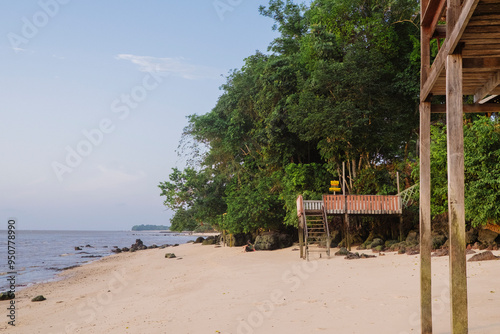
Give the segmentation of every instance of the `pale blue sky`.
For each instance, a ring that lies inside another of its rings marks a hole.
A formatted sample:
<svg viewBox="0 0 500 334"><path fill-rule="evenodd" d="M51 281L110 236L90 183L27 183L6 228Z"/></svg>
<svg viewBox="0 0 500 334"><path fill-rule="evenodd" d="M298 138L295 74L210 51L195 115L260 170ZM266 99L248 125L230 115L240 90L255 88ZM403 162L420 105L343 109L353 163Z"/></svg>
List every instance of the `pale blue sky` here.
<svg viewBox="0 0 500 334"><path fill-rule="evenodd" d="M20 229L126 230L137 224L168 224L172 213L165 210L157 186L159 182L167 179L172 167L182 167L184 162L175 152L188 114L205 114L213 108L221 92L219 88L230 70L242 67L244 58L254 54L256 50L265 51L276 34L272 29L273 21L258 14L258 7L268 1L236 0L198 0L194 1L152 0L26 0L14 1L0 0L0 224L6 226L8 217L16 217ZM220 4L218 13L214 4Z"/></svg>

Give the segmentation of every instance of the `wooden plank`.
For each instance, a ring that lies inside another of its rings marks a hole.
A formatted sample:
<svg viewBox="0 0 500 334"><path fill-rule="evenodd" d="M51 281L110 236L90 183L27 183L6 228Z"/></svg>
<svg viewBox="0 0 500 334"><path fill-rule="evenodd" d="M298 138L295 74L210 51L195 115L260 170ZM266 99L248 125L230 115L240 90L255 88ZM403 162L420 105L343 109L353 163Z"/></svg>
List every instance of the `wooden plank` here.
<svg viewBox="0 0 500 334"><path fill-rule="evenodd" d="M500 85L500 71L494 73L491 77L483 86L479 88L474 96L474 103L477 103L493 91L493 89Z"/></svg>
<svg viewBox="0 0 500 334"><path fill-rule="evenodd" d="M467 25L479 1L480 0L464 0L462 10L454 27L437 56L431 67L429 74L422 86L420 94L420 101L423 102L427 100L432 89L444 68L446 57L454 52L457 45L460 40ZM450 31L449 27L447 31ZM422 59L423 64L424 59Z"/></svg>
<svg viewBox="0 0 500 334"><path fill-rule="evenodd" d="M470 26L470 25L466 28L464 32L464 36L468 34L481 34L494 33L498 32L498 31L500 27L499 21L492 21L490 25L486 26Z"/></svg>
<svg viewBox="0 0 500 334"><path fill-rule="evenodd" d="M453 334L468 334L468 329L467 282L466 269L464 189L464 153L463 130L463 119L462 70L462 57L459 53L447 56L447 90L446 94L447 108L447 121L448 173L448 184L450 259L451 323Z"/></svg>
<svg viewBox="0 0 500 334"><path fill-rule="evenodd" d="M497 97L499 95L490 95L486 97L479 101L478 102L479 104L483 104L486 103L491 100Z"/></svg>
<svg viewBox="0 0 500 334"><path fill-rule="evenodd" d="M476 12L474 13L481 14L495 14L500 12L500 5L497 1L496 3L482 4L479 6L478 7Z"/></svg>
<svg viewBox="0 0 500 334"><path fill-rule="evenodd" d="M297 213L298 217L301 217L303 215L304 211L303 196L301 195L299 195L296 202L297 209ZM299 228L300 226L300 220L299 222Z"/></svg>
<svg viewBox="0 0 500 334"><path fill-rule="evenodd" d="M463 105L463 112L466 113L487 113L500 112L500 104L492 103L486 103L484 104L475 104L471 105L467 104ZM443 105L432 105L432 113L446 113L446 104L441 104Z"/></svg>
<svg viewBox="0 0 500 334"><path fill-rule="evenodd" d="M421 25L424 26L430 26L434 21L436 22L440 19L441 13L446 3L446 0L430 0L425 11L424 12L421 19Z"/></svg>
<svg viewBox="0 0 500 334"><path fill-rule="evenodd" d="M431 106L430 102L421 102L420 107L420 200L419 220L420 228L420 250L421 254L420 261L421 321L421 334L432 334L432 291L431 287L432 283L431 268L431 194L430 151L430 122Z"/></svg>
<svg viewBox="0 0 500 334"><path fill-rule="evenodd" d="M432 33L432 38L446 38L446 25L440 24L438 25L437 25Z"/></svg>
<svg viewBox="0 0 500 334"><path fill-rule="evenodd" d="M496 56L498 57L492 58L481 58L467 59L463 59L463 68L466 69L475 69L473 70L485 68L490 69L500 69L500 57ZM466 46L463 51L465 51L464 52L472 47L471 45L466 45ZM474 45L474 47L478 47L478 49L484 48L482 46ZM500 44L498 44L499 46L500 48Z"/></svg>
<svg viewBox="0 0 500 334"><path fill-rule="evenodd" d="M300 218L299 216L299 221L302 221L302 222L299 223L298 234L299 242L300 254L300 258L304 258L304 229L299 225L305 225L303 222L303 221L305 218L305 216L301 216Z"/></svg>

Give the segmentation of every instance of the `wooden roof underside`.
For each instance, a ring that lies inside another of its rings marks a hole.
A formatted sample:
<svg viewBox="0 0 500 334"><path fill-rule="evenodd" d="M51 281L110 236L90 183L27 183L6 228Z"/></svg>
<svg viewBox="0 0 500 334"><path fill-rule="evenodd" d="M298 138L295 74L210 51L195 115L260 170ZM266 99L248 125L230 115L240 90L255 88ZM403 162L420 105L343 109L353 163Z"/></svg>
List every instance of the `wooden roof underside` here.
<svg viewBox="0 0 500 334"><path fill-rule="evenodd" d="M493 95L500 95L500 0L464 0L459 18L451 32L446 32L446 25L439 25L438 21L446 20L446 0L430 0L426 11L422 16L422 33L427 35L431 38L446 38L439 51L430 69L428 77L422 84L421 95L421 101L427 101L431 95L446 95L446 74L445 65L446 57L461 48L463 59L463 95L474 95L475 105L464 106L464 112L500 112L500 104L489 105L485 102ZM433 106L433 112L444 112L443 108Z"/></svg>

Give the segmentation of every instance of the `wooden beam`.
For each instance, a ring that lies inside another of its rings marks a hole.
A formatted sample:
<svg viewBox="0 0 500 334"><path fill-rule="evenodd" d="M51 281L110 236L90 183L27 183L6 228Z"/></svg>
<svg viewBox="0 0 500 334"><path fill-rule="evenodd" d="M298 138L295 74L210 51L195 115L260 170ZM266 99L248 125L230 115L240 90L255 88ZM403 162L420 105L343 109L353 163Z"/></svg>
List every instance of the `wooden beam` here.
<svg viewBox="0 0 500 334"><path fill-rule="evenodd" d="M471 104L473 105L467 104L463 105L463 112L466 113L500 113L500 104L492 103L487 103L483 104ZM439 105L432 105L432 113L446 113L446 104L441 104Z"/></svg>
<svg viewBox="0 0 500 334"><path fill-rule="evenodd" d="M431 180L430 157L430 149L431 135L430 137L431 106L430 102L422 102L420 105L420 211L419 215L420 227L420 275L421 297L421 334L432 334L432 297L431 252L432 245L431 238Z"/></svg>
<svg viewBox="0 0 500 334"><path fill-rule="evenodd" d="M423 13L421 20L421 25L424 26L430 26L434 20L438 21L444 7L446 3L446 0L430 0Z"/></svg>
<svg viewBox="0 0 500 334"><path fill-rule="evenodd" d="M445 66L446 57L454 52L456 47L459 42L468 23L479 1L480 0L464 0L463 6L460 14L453 29L450 33L431 67L429 75L421 90L420 97L421 102L428 100L431 91ZM447 31L450 31L449 27Z"/></svg>
<svg viewBox="0 0 500 334"><path fill-rule="evenodd" d="M427 9L422 17L421 22L421 26L429 30L429 34L432 36L437 28L438 27L438 23L441 17L446 4L446 0L431 0L427 6Z"/></svg>
<svg viewBox="0 0 500 334"><path fill-rule="evenodd" d="M495 69L500 69L500 57L496 57L492 58L471 58L463 59L463 68L466 69L478 69L482 68ZM468 48L468 46L465 47Z"/></svg>
<svg viewBox="0 0 500 334"><path fill-rule="evenodd" d="M477 103L492 92L496 87L500 85L500 71L496 71L490 78L486 83L477 90L474 96L474 103Z"/></svg>
<svg viewBox="0 0 500 334"><path fill-rule="evenodd" d="M463 127L463 104L462 81L462 54L447 55L446 75L447 130L448 187L449 229L450 251L450 283L451 325L453 334L468 334L468 326L467 285L466 267L464 189L464 150Z"/></svg>
<svg viewBox="0 0 500 334"><path fill-rule="evenodd" d="M440 24L439 26L438 24L433 32L432 38L446 38L446 25Z"/></svg>
<svg viewBox="0 0 500 334"><path fill-rule="evenodd" d="M499 95L490 95L477 102L480 104L484 104L493 99L497 97Z"/></svg>

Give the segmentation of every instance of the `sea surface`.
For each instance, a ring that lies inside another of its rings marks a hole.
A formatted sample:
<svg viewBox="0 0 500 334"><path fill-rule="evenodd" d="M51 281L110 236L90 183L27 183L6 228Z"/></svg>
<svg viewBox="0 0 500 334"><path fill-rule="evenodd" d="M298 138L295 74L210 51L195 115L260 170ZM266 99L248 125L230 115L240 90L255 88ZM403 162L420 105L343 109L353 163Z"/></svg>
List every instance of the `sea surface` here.
<svg viewBox="0 0 500 334"><path fill-rule="evenodd" d="M175 233L161 233L157 231L40 231L16 230L15 239L15 252L16 290L36 283L54 280L58 274L66 268L91 262L112 254L111 250L116 246L120 248L129 247L136 242L136 239L141 239L145 246L171 244L183 244L197 237ZM7 230L0 230L0 292L8 290L7 273L11 271L8 266ZM81 246L81 251L74 249Z"/></svg>

